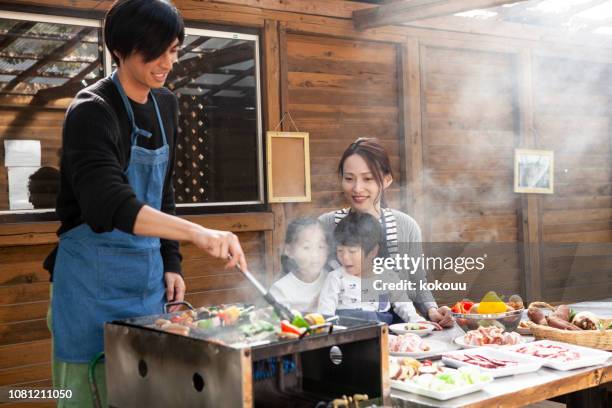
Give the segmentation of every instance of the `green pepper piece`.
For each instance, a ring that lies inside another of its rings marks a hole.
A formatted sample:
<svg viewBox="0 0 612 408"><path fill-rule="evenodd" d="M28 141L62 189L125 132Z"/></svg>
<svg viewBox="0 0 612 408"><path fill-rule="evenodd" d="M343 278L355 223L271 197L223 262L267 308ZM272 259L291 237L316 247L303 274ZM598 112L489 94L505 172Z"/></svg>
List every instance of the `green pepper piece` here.
<svg viewBox="0 0 612 408"><path fill-rule="evenodd" d="M300 315L296 315L293 320L292 323L294 326L298 327L309 328L309 325L307 321Z"/></svg>

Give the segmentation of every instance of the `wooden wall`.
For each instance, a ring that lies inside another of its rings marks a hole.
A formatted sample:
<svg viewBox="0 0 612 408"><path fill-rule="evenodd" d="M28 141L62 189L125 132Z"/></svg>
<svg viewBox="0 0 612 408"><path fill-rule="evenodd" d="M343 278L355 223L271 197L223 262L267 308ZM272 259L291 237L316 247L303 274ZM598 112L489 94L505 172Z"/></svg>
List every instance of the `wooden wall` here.
<svg viewBox="0 0 612 408"><path fill-rule="evenodd" d="M55 108L30 110L25 107L8 107L2 102L4 106L0 107L0 134L3 139L37 139L41 141L41 165L59 168L59 151L61 144L61 134L65 108ZM7 168L3 166L0 169L0 210L9 210L8 186L8 177ZM0 143L0 158L5 156L4 143Z"/></svg>
<svg viewBox="0 0 612 408"><path fill-rule="evenodd" d="M290 112L300 130L310 132L311 171L313 196L311 203L285 204L287 220L299 215L318 216L325 212L339 209L347 205L339 189L340 181L337 171L338 162L344 150L358 137L378 137L389 153L396 179L386 196L391 205L399 209L399 186L402 181L400 170L400 120L398 78L397 49L394 44L340 39L311 35L287 34L286 39L286 59L286 82L281 82L281 87L287 87L282 102L284 110Z"/></svg>
<svg viewBox="0 0 612 408"><path fill-rule="evenodd" d="M487 275L467 276L474 297L491 288L506 294L517 292L529 295L529 300L585 300L610 294L609 250L612 208L610 177L609 81L612 51L557 43L550 34L546 43L536 42L542 38L537 32L513 31L511 35L481 35L426 28L390 27L360 32L353 30L349 15L357 3L313 1L314 9L297 2L246 0L201 1L179 0L175 1L187 20L261 29L262 44L264 130L274 129L284 111L290 111L300 130L310 131L313 202L305 204L275 204L265 213L193 217L204 225L238 232L253 270L266 271L263 277L269 283L279 271L278 259L287 222L301 213L315 215L344 206L335 170L340 153L358 136L379 136L391 155L396 182L389 195L391 206L404 209L418 220L427 239L440 242L494 241L504 244ZM55 223L0 225L0 385L49 383L49 335L43 323L48 301L47 275L40 263L54 243ZM238 273L221 269L221 264L184 245L184 269L189 292L187 298L196 305L249 299L254 293ZM556 194L547 197L516 195L511 191L514 147L553 149L556 155ZM21 0L14 3L103 11L111 1ZM604 244L581 249L576 261L572 256L572 249L557 243L583 242ZM570 75L563 69L550 73L548 66L574 66L580 75ZM455 301L453 294L440 293L437 299L442 303ZM58 129L62 119L58 114L47 124ZM581 145L587 128L592 143ZM572 83L572 94L565 92ZM4 112L0 124L5 125Z"/></svg>
<svg viewBox="0 0 612 408"><path fill-rule="evenodd" d="M542 285L544 298L567 302L588 298L595 299L609 298L612 293L612 251L610 243L612 239L612 157L610 148L611 89L609 82L612 72L612 63L605 63L546 56L534 57L534 114L537 145L555 151L555 195L541 197L542 249Z"/></svg>
<svg viewBox="0 0 612 408"><path fill-rule="evenodd" d="M454 273L436 273L434 277L447 282L468 282L471 286L465 296L479 300L487 291L494 290L507 296L521 292L518 223L517 213L520 205L517 195L513 193L513 154L517 139L518 119L516 114L517 98L517 76L515 59L512 54L502 52L422 46L420 52L422 124L423 142L423 167L425 215L422 224L426 241L446 243L459 242L497 242L497 246L487 245L486 269L481 272L472 271L458 276ZM436 300L449 303L457 300L457 294L436 293ZM477 251L472 255L484 256L484 249Z"/></svg>
<svg viewBox="0 0 612 408"><path fill-rule="evenodd" d="M48 386L51 380L50 361L50 334L45 321L49 302L49 274L42 267L42 261L55 245L54 232L58 225L54 223L39 224L3 225L0 249L0 387L17 384L21 387ZM228 302L256 300L253 289L240 273L234 270L224 270L222 262L212 259L192 245L183 245L181 249L183 256L183 272L187 287L186 299L194 305L217 304ZM265 255L271 252L273 217L271 213L246 213L230 216L193 216L188 219L211 228L230 230L237 232L252 269L258 278L267 283L272 282L272 275L265 272L273 269Z"/></svg>

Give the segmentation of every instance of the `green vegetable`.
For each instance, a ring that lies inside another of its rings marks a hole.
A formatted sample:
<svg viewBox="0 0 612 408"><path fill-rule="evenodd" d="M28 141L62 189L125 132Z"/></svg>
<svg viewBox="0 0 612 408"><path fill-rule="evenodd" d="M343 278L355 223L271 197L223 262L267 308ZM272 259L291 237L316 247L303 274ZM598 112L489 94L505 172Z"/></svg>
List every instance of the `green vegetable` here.
<svg viewBox="0 0 612 408"><path fill-rule="evenodd" d="M247 336L253 336L259 333L266 331L274 331L275 328L273 324L263 320L261 321L257 321L251 324L246 324L239 327L240 331L241 331Z"/></svg>
<svg viewBox="0 0 612 408"><path fill-rule="evenodd" d="M295 326L298 327L309 328L309 325L305 319L300 315L296 315L291 323Z"/></svg>
<svg viewBox="0 0 612 408"><path fill-rule="evenodd" d="M446 373L442 373L437 375L436 378L448 384L454 384L455 382L455 380L451 374Z"/></svg>
<svg viewBox="0 0 612 408"><path fill-rule="evenodd" d="M197 321L197 324L198 328L205 329L210 329L214 326L213 324L213 320L211 319L204 319Z"/></svg>

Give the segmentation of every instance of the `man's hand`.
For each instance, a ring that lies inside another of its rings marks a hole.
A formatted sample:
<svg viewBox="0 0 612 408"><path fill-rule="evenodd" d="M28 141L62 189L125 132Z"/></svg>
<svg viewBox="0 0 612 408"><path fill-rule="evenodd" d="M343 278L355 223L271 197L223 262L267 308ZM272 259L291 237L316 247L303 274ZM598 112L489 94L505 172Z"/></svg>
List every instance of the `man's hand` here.
<svg viewBox="0 0 612 408"><path fill-rule="evenodd" d="M429 319L433 322L437 323L443 327L451 327L455 324L451 312L450 308L446 306L443 306L439 308L431 307L428 312Z"/></svg>
<svg viewBox="0 0 612 408"><path fill-rule="evenodd" d="M166 292L167 302L179 301L183 301L186 289L185 283L182 277L179 273L173 272L165 272L164 277L166 288ZM181 305L174 305L169 308L169 312L173 312L180 309Z"/></svg>
<svg viewBox="0 0 612 408"><path fill-rule="evenodd" d="M231 232L215 230L202 227L194 230L192 234L191 241L198 247L204 250L214 257L225 259L231 258L224 268L234 267L238 264L242 270L248 270L245 257L237 236Z"/></svg>
<svg viewBox="0 0 612 408"><path fill-rule="evenodd" d="M245 256L236 235L227 231L222 231L206 228L200 225L172 215L167 214L146 205L139 211L132 231L136 235L161 238L171 240L188 241L213 256L225 260L230 259L226 266L228 268L238 265L244 270L248 270Z"/></svg>

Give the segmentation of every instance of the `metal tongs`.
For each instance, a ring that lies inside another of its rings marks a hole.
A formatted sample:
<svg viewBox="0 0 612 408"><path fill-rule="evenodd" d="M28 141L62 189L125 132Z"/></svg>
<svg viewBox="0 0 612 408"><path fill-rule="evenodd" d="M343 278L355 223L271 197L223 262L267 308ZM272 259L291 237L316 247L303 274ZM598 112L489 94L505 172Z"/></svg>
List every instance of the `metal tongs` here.
<svg viewBox="0 0 612 408"><path fill-rule="evenodd" d="M287 307L283 305L275 299L273 295L269 293L261 283L247 270L242 269L239 264L236 264L236 268L251 282L260 293L267 302L269 304L270 304L281 319L285 319L291 322L294 320L295 316Z"/></svg>

